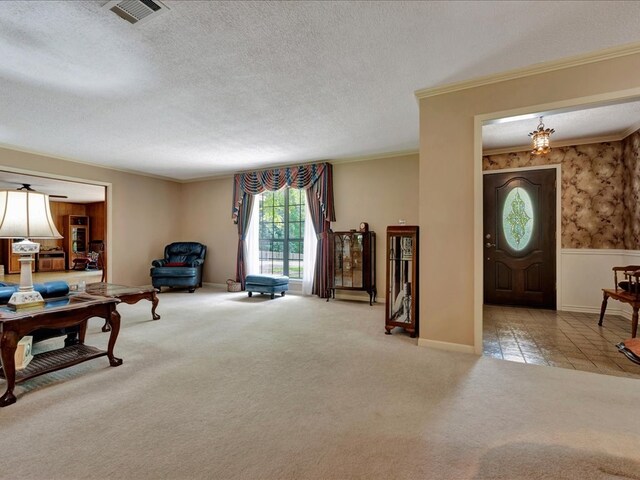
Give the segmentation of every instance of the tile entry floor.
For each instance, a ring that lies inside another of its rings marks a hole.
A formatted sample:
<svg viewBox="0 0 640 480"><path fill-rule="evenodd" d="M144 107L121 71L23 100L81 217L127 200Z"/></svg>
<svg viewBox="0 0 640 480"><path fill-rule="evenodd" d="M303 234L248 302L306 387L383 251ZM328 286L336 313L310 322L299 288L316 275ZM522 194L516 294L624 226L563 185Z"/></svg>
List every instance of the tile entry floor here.
<svg viewBox="0 0 640 480"><path fill-rule="evenodd" d="M640 379L640 366L633 363L617 350L616 344L631 337L631 321L616 315L605 315L602 328L598 326L599 314L570 312L484 305L484 319L483 342L484 355L516 362L546 365Z"/></svg>

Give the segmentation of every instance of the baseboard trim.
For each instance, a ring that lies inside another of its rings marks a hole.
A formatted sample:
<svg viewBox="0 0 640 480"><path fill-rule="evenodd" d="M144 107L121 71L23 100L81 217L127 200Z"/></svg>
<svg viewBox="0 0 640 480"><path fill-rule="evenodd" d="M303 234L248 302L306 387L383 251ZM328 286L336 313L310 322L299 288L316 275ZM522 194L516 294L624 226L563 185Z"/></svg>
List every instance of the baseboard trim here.
<svg viewBox="0 0 640 480"><path fill-rule="evenodd" d="M575 312L582 313L600 313L600 307L589 307L573 305L562 305L561 311ZM618 308L611 308L611 304L608 304L606 314L610 315L612 314L621 316L630 321L632 316L631 312Z"/></svg>
<svg viewBox="0 0 640 480"><path fill-rule="evenodd" d="M464 353L468 353L475 354L475 350L474 346L469 345L446 342L432 340L428 339L420 338L418 340L418 346L424 347L428 347L437 349Z"/></svg>

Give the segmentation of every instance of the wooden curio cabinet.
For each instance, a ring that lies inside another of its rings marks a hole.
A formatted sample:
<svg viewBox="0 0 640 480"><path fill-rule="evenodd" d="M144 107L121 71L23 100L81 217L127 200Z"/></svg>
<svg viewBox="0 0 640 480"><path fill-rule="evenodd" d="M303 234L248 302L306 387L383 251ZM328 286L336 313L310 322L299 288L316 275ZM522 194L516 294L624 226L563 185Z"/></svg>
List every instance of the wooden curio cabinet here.
<svg viewBox="0 0 640 480"><path fill-rule="evenodd" d="M391 334L391 330L395 327L400 327L407 331L413 339L418 333L418 287L418 240L419 226L388 226L387 232L386 300L385 317L385 324L386 334Z"/></svg>
<svg viewBox="0 0 640 480"><path fill-rule="evenodd" d="M347 232L331 232L329 236L330 254L329 287L329 297L335 298L335 290L366 291L369 295L369 302L371 306L377 296L375 273L375 251L376 241L375 232L358 232L354 230Z"/></svg>
<svg viewBox="0 0 640 480"><path fill-rule="evenodd" d="M68 269L73 269L74 265L73 260L77 258L86 258L89 251L89 217L82 215L69 215L64 217L64 248L66 255Z"/></svg>

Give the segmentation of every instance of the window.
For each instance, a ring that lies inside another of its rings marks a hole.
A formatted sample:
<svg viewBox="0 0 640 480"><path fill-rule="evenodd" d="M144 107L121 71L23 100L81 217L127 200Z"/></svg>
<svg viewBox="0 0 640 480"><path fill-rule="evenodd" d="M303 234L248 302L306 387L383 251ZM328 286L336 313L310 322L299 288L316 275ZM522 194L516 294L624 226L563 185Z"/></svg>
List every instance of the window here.
<svg viewBox="0 0 640 480"><path fill-rule="evenodd" d="M259 197L259 257L260 273L286 275L293 279L303 279L303 261L305 222L305 209L306 193L302 190L290 188L286 188L279 191L262 193Z"/></svg>

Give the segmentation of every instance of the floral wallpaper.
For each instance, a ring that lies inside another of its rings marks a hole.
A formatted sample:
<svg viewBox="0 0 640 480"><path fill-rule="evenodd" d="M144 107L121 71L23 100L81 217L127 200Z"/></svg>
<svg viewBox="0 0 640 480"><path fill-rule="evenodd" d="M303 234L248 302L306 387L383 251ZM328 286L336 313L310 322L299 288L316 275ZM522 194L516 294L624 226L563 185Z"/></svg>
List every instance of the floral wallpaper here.
<svg viewBox="0 0 640 480"><path fill-rule="evenodd" d="M623 178L623 202L625 209L624 238L625 248L633 250L640 249L640 129L622 140L622 155L625 171Z"/></svg>
<svg viewBox="0 0 640 480"><path fill-rule="evenodd" d="M640 130L621 141L553 148L549 154L540 156L532 155L527 151L493 155L483 157L483 170L489 170L551 164L562 164L561 191L561 243L563 248L624 249L640 249Z"/></svg>

